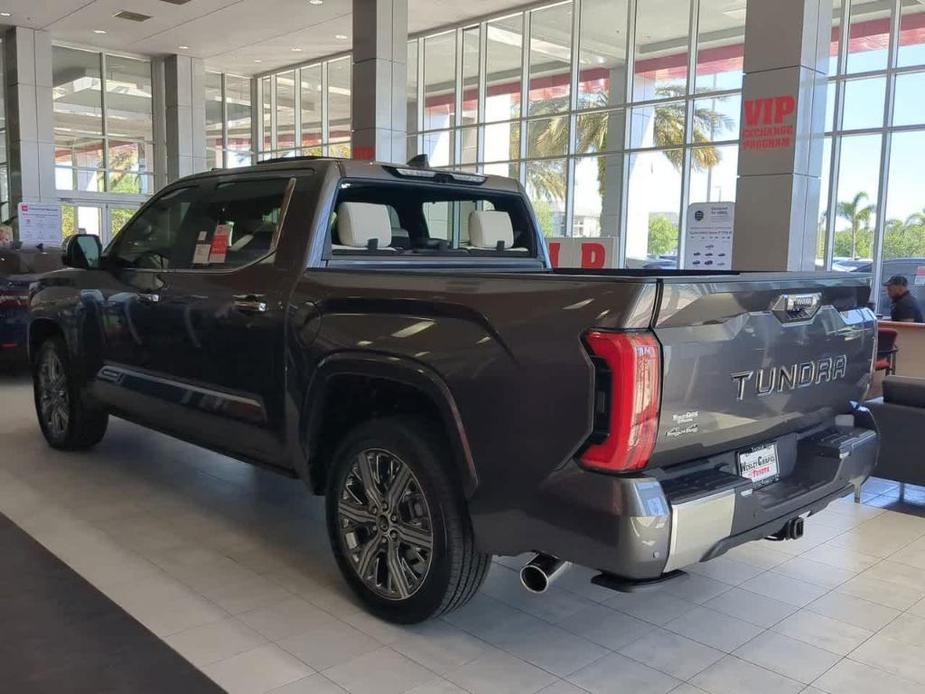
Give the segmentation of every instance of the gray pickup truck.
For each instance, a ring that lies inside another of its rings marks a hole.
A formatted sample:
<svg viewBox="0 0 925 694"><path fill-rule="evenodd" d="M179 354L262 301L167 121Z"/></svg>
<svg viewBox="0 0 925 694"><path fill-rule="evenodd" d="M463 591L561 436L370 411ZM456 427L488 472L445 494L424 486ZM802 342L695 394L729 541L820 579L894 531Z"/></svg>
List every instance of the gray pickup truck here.
<svg viewBox="0 0 925 694"><path fill-rule="evenodd" d="M877 437L870 414L860 405L868 389L876 340L869 278L864 275L553 269L523 188L511 179L404 166L320 159L267 162L245 170L215 171L179 180L152 198L103 252L94 236L71 237L63 268L32 285L29 339L39 423L48 443L61 449L87 448L102 439L110 413L304 481L313 493L326 494L330 542L344 576L369 609L390 621L416 622L462 605L479 589L493 555L537 554L522 571L524 586L539 593L572 562L597 570L596 583L627 591L676 577L689 564L711 559L748 540L799 538L806 518L862 485L876 463Z"/></svg>

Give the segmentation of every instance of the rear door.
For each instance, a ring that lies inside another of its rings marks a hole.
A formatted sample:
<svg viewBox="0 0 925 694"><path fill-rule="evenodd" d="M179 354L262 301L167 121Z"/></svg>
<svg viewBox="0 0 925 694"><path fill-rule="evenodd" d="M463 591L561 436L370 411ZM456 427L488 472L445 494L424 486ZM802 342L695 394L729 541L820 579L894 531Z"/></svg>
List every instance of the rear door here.
<svg viewBox="0 0 925 694"><path fill-rule="evenodd" d="M867 307L870 291L869 278L835 273L828 275L788 275L747 274L726 277L664 279L654 330L663 348L663 388L659 431L653 465L666 465L731 450L756 446L789 432L805 429L851 410L853 402L863 400L869 385L875 338L875 317Z"/></svg>

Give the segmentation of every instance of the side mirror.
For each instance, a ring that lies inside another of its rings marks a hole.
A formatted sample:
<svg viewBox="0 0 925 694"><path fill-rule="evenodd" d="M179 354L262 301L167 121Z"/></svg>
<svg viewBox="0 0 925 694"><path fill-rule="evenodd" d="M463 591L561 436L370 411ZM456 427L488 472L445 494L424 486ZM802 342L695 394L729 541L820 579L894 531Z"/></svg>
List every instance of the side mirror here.
<svg viewBox="0 0 925 694"><path fill-rule="evenodd" d="M102 255L102 247L99 238L92 234L76 234L69 237L66 242L63 257L63 262L66 266L79 269L99 269Z"/></svg>

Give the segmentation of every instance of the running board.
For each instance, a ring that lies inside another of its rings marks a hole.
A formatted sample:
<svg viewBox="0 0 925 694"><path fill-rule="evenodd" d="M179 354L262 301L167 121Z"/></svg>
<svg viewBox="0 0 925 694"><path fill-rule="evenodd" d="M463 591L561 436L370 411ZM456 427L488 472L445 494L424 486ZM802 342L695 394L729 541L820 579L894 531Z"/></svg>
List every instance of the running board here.
<svg viewBox="0 0 925 694"><path fill-rule="evenodd" d="M688 574L681 570L675 570L652 579L630 579L606 573L601 573L591 578L593 584L619 592L626 593L632 593L655 589L671 581L684 577Z"/></svg>

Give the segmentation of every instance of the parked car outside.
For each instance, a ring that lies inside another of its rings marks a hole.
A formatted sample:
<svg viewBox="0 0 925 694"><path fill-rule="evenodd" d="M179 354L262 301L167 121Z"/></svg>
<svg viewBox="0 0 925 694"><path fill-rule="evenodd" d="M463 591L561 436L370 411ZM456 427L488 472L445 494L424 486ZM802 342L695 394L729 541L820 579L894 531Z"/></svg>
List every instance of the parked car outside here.
<svg viewBox="0 0 925 694"><path fill-rule="evenodd" d="M34 246L0 248L0 360L7 363L25 363L27 330L29 313L29 285L42 273L62 268L60 249L47 249Z"/></svg>

